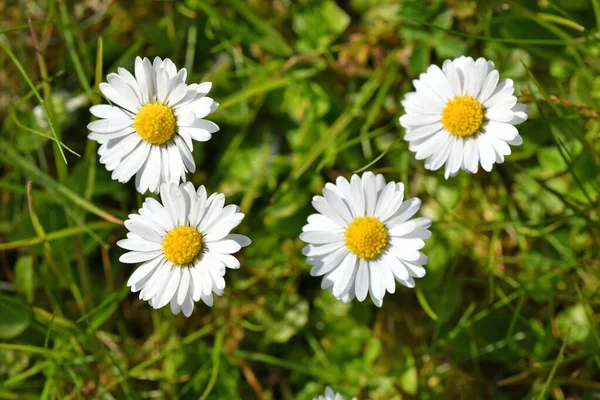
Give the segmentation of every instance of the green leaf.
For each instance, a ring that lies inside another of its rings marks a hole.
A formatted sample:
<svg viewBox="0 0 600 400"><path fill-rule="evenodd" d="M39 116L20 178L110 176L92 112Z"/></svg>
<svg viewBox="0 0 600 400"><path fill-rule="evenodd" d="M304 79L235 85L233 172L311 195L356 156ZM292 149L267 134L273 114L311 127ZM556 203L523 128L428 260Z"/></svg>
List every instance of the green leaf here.
<svg viewBox="0 0 600 400"><path fill-rule="evenodd" d="M294 14L292 22L294 30L299 37L296 46L299 51L308 51L322 49L326 48L332 42L346 29L350 22L350 17L333 1L328 0L321 2L314 2L299 10Z"/></svg>
<svg viewBox="0 0 600 400"><path fill-rule="evenodd" d="M17 261L15 266L14 277L14 283L17 289L20 293L24 295L28 303L32 303L34 298L34 288L33 265L33 256L28 255L26 256L21 256Z"/></svg>
<svg viewBox="0 0 600 400"><path fill-rule="evenodd" d="M586 313L584 304L579 303L578 304L568 307L558 314L557 318L559 330L559 336L564 337L570 329L569 344L574 344L583 347L596 347L594 341L592 334L592 327Z"/></svg>
<svg viewBox="0 0 600 400"><path fill-rule="evenodd" d="M292 297L284 307L285 311L279 320L276 320L269 324L269 328L265 331L265 338L266 342L286 343L303 327L305 326L308 320L308 310L309 312L308 302L300 299L296 297Z"/></svg>
<svg viewBox="0 0 600 400"><path fill-rule="evenodd" d="M415 362L415 359L409 347L403 345L402 350L405 359L405 363L404 370L398 379L400 387L406 392L410 395L415 395L418 390L418 373Z"/></svg>
<svg viewBox="0 0 600 400"><path fill-rule="evenodd" d="M0 339L11 339L16 337L23 333L30 325L32 318L32 311L30 307L18 299L0 294Z"/></svg>
<svg viewBox="0 0 600 400"><path fill-rule="evenodd" d="M567 169L567 166L558 148L554 147L548 148L542 148L538 150L537 156L541 167L545 174L550 175L556 174L563 171Z"/></svg>
<svg viewBox="0 0 600 400"><path fill-rule="evenodd" d="M586 149L584 149L579 155L575 157L572 163L572 167L575 172L579 178L583 183L594 182L599 174L598 166L595 161L592 152Z"/></svg>
<svg viewBox="0 0 600 400"><path fill-rule="evenodd" d="M281 110L289 115L295 121L299 123L305 120L309 115L315 117L322 117L329 111L330 103L327 92L318 84L314 82L310 82L300 81L287 86L285 90L283 101L281 105Z"/></svg>
<svg viewBox="0 0 600 400"><path fill-rule="evenodd" d="M418 76L419 72L425 71L430 63L430 50L428 46L424 45L420 45L414 49L410 57L409 62L410 71L413 76Z"/></svg>

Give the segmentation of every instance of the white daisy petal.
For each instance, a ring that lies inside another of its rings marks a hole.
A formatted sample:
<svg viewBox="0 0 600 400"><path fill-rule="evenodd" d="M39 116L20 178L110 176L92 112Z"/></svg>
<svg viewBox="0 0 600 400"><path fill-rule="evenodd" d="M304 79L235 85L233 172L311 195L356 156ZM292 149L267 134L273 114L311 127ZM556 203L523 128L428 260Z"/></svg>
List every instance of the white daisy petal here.
<svg viewBox="0 0 600 400"><path fill-rule="evenodd" d="M346 204L342 201L340 197L332 191L325 188L323 191L323 196L332 209L336 211L342 218L346 223L350 222L353 218L351 213Z"/></svg>
<svg viewBox="0 0 600 400"><path fill-rule="evenodd" d="M333 221L340 226L345 226L346 222L342 216L338 212L338 211L331 207L329 203L321 196L314 196L312 203L313 207L322 214Z"/></svg>
<svg viewBox="0 0 600 400"><path fill-rule="evenodd" d="M348 248L342 246L333 252L323 257L307 257L307 263L314 265L310 272L311 276L320 276L328 273L335 268L337 268L342 261L348 254Z"/></svg>
<svg viewBox="0 0 600 400"><path fill-rule="evenodd" d="M159 243L142 240L128 239L122 239L117 242L117 245L122 248L127 250L144 251L155 251L161 249L161 244Z"/></svg>
<svg viewBox="0 0 600 400"><path fill-rule="evenodd" d="M308 231L300 234L300 239L308 243L313 244L326 244L343 241L343 237L340 233L327 231Z"/></svg>
<svg viewBox="0 0 600 400"><path fill-rule="evenodd" d="M177 301L176 297L173 297L170 302L170 307L171 311L174 315L178 315L181 311L181 307L177 302Z"/></svg>
<svg viewBox="0 0 600 400"><path fill-rule="evenodd" d="M168 304L174 296L175 296L181 280L181 270L183 269L175 266L170 271L164 287L162 291L156 295L157 299L156 303L154 304L154 308L157 309L161 308Z"/></svg>
<svg viewBox="0 0 600 400"><path fill-rule="evenodd" d="M510 78L499 82L499 73L495 68L493 62L480 58L475 61L470 57L460 57L454 60L446 60L441 70L436 66L431 66L414 81L415 92L407 93L401 103L406 113L400 117L400 124L407 130L404 138L409 144L409 150L414 152L416 160L425 160L425 169L436 170L444 167L445 179L457 175L459 168L471 173L476 173L480 163L485 171L491 171L493 164L504 162L504 156L510 154L502 144L497 151L496 140L502 140L508 145L521 145L522 139L514 126L527 120L527 106L517 102L517 98L513 95L514 85ZM495 137L482 139L478 137L489 133Z"/></svg>
<svg viewBox="0 0 600 400"><path fill-rule="evenodd" d="M385 285L383 281L383 272L373 263L369 263L369 279L370 281L369 290L372 301L376 304L382 304L383 298L385 294Z"/></svg>
<svg viewBox="0 0 600 400"><path fill-rule="evenodd" d="M130 119L99 119L88 124L87 128L92 131L98 133L108 133L120 131L124 130L132 125L133 121Z"/></svg>
<svg viewBox="0 0 600 400"><path fill-rule="evenodd" d="M528 117L527 113L528 109L527 105L520 103L516 103L512 108L514 115L513 119L508 124L515 125L525 122L528 118Z"/></svg>
<svg viewBox="0 0 600 400"><path fill-rule="evenodd" d="M128 220L125 223L125 227L130 231L143 238L150 241L160 243L162 239L156 231L146 225L136 221Z"/></svg>
<svg viewBox="0 0 600 400"><path fill-rule="evenodd" d="M478 96L478 101L483 104L491 95L495 89L498 83L499 79L499 73L497 70L493 70L487 75L484 81L483 86Z"/></svg>
<svg viewBox="0 0 600 400"><path fill-rule="evenodd" d="M153 62L146 58L142 59L137 57L135 61L135 77L131 72L119 67L118 74L112 73L107 76L108 83L104 82L100 84L100 90L114 105L95 105L90 108L90 112L100 119L89 124L89 138L102 144L98 150L100 160L109 171L114 171L112 178L123 183L128 182L135 174L135 187L141 194L149 190L156 194L161 183L170 182L178 183L186 180L186 172L195 172L195 163L192 155L193 141L207 141L219 128L215 123L201 119L216 110L218 104L212 99L205 96L212 84L208 83L186 85L185 81L187 74L184 68L178 71L174 63L168 59L155 58Z"/></svg>
<svg viewBox="0 0 600 400"><path fill-rule="evenodd" d="M176 300L179 305L183 304L187 296L188 291L191 279L191 276L188 267L181 268L181 277L177 291Z"/></svg>
<svg viewBox="0 0 600 400"><path fill-rule="evenodd" d="M120 256L120 260L125 263L143 263L130 277L128 284L134 292L140 291L140 299L147 301L152 307L157 309L169 304L173 313L183 312L186 317L192 313L195 302L200 300L209 305L213 304L212 293L222 296L225 286L224 276L227 268L235 269L240 267L239 261L231 254L250 244L250 239L245 236L229 233L243 218L238 206L232 205L223 207L225 199L223 194L213 194L207 200L204 186L196 190L190 182L179 184L163 183L160 188L161 200L163 204L149 197L145 200L138 214L131 214L124 224L129 231L126 238L116 243L121 247L130 251ZM218 240L209 242L206 240L208 232L199 228L201 219L211 222L211 232L224 232Z"/></svg>
<svg viewBox="0 0 600 400"><path fill-rule="evenodd" d="M143 252L135 251L131 251L120 256L119 261L126 263L135 263L148 261L153 259L159 256L163 252L159 251L141 251Z"/></svg>
<svg viewBox="0 0 600 400"><path fill-rule="evenodd" d="M127 281L127 286L132 287L132 291L136 292L142 289L140 287L136 287L136 284L145 278L152 275L161 264L164 260L160 257L157 257L154 259L146 262L137 268Z"/></svg>
<svg viewBox="0 0 600 400"><path fill-rule="evenodd" d="M387 265L394 276L398 281L406 281L409 277L409 273L404 263L394 255L390 255L386 260Z"/></svg>
<svg viewBox="0 0 600 400"><path fill-rule="evenodd" d="M404 261L402 261L402 263L408 271L412 278L413 277L421 278L426 275L426 271L420 264L412 262ZM408 279L404 279L405 281Z"/></svg>
<svg viewBox="0 0 600 400"><path fill-rule="evenodd" d="M234 240L221 240L221 241L209 243L209 249L218 253L227 254L231 254L237 252L243 247Z"/></svg>
<svg viewBox="0 0 600 400"><path fill-rule="evenodd" d="M479 135L476 140L480 157L480 162L483 169L488 172L492 171L493 164L495 160L494 148L493 147L485 135Z"/></svg>
<svg viewBox="0 0 600 400"><path fill-rule="evenodd" d="M355 291L357 299L362 302L366 297L368 293L369 283L369 271L367 262L363 260L359 260L358 270L355 282Z"/></svg>
<svg viewBox="0 0 600 400"><path fill-rule="evenodd" d="M103 104L99 105L95 105L90 107L90 113L98 118L103 119L109 119L113 121L123 120L132 121L132 116L121 108L114 106Z"/></svg>
<svg viewBox="0 0 600 400"><path fill-rule="evenodd" d="M447 179L451 176L454 176L460 168L462 164L463 158L463 152L464 144L462 138L454 137L453 140L452 150L451 150L448 161L446 164L445 173L445 179Z"/></svg>
<svg viewBox="0 0 600 400"><path fill-rule="evenodd" d="M153 298L164 286L166 280L172 267L171 263L165 260L160 264L158 268L139 295L141 300L147 301Z"/></svg>
<svg viewBox="0 0 600 400"><path fill-rule="evenodd" d="M353 276L354 270L356 268L357 258L353 253L348 253L339 266L340 270L340 279L336 280L333 285L332 292L334 296L339 297L348 284L350 280Z"/></svg>
<svg viewBox="0 0 600 400"><path fill-rule="evenodd" d="M193 311L194 307L194 302L190 293L191 289L191 288L192 287L188 288L188 293L185 298L183 304L181 305L182 311L185 317L190 317Z"/></svg>
<svg viewBox="0 0 600 400"><path fill-rule="evenodd" d="M122 94L114 87L110 84L106 83L100 83L99 88L102 94L109 100L113 103L123 108L132 113L136 113L139 109L140 104L135 96L127 97L127 94Z"/></svg>
<svg viewBox="0 0 600 400"><path fill-rule="evenodd" d="M387 223L391 227L395 227L397 224L402 223L410 219L419 209L421 205L421 200L417 198L411 198L402 203L401 207L398 209Z"/></svg>
<svg viewBox="0 0 600 400"><path fill-rule="evenodd" d="M462 84L460 76L454 64L451 60L446 60L443 64L443 70L448 80L453 91L455 96L458 96L462 94Z"/></svg>
<svg viewBox="0 0 600 400"><path fill-rule="evenodd" d="M380 269L382 273L383 277L383 282L385 286L385 291L390 292L388 293L395 294L396 284L394 276L390 268L387 263L387 259L393 256L387 255L388 256L383 256L376 260L376 267Z"/></svg>
<svg viewBox="0 0 600 400"><path fill-rule="evenodd" d="M416 128L412 129L408 131L404 138L407 141L417 140L424 139L437 133L443 130L443 125L439 121L433 124L421 125Z"/></svg>
<svg viewBox="0 0 600 400"><path fill-rule="evenodd" d="M472 138L465 139L464 153L463 168L468 171L472 173L476 173L478 169L479 158L479 154L477 146L476 140Z"/></svg>
<svg viewBox="0 0 600 400"><path fill-rule="evenodd" d="M329 244L317 245L310 244L302 249L302 254L306 256L321 256L332 253L344 245L342 240L338 242L330 243Z"/></svg>

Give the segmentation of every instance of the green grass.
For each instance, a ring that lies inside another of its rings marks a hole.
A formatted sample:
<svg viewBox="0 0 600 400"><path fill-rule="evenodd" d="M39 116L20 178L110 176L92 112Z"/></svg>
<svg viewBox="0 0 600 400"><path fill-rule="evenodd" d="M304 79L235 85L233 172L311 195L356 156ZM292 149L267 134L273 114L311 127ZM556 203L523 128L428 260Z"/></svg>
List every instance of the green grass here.
<svg viewBox="0 0 600 400"><path fill-rule="evenodd" d="M591 399L600 396L600 202L600 35L600 0L489 1L441 0L422 1L368 0L332 1L306 0L226 0L68 2L53 0L10 0L0 7L0 270L0 399L150 398L257 399L313 399L329 384L346 398L373 399ZM144 201L131 182L122 186L98 162L95 142L87 140L88 106L104 102L97 85L119 66L131 69L136 55L168 57L188 69L188 82L213 81L212 97L222 106L210 118L222 128L209 143L195 143L196 173L187 176L194 183L226 194L228 203L238 203L247 216L238 231L251 237L254 243L239 254L242 268L227 272L225 294L211 308L198 304L191 318L171 315L169 308L154 311L124 286L134 267L117 262L122 251L114 244L127 233L121 222ZM320 289L320 279L310 278L298 235L311 211L310 200L329 181L366 169L384 174L386 179L404 182L408 194L423 199L422 214L433 218L432 236L424 250L429 257L428 272L414 290L401 287L378 309L369 301L345 305ZM494 60L502 78L513 78L520 101L529 104L529 120L518 128L525 142L491 171L444 180L442 171L430 172L408 150L398 118L403 112L400 101L426 66L464 54ZM78 98L83 105L67 111L67 101Z"/></svg>

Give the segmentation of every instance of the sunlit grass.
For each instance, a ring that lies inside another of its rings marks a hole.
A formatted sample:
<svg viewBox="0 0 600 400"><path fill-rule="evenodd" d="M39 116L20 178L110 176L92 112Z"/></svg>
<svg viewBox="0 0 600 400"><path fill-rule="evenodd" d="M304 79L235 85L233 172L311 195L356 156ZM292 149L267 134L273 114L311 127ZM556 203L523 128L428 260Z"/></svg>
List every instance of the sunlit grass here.
<svg viewBox="0 0 600 400"><path fill-rule="evenodd" d="M513 1L508 2L359 0L344 2L251 0L151 2L146 1L76 2L24 0L0 6L0 284L0 399L140 398L313 399L328 385L348 398L383 400L409 398L538 399L591 398L600 394L599 274L600 262L600 126L598 119L600 104L600 2L596 0ZM188 82L213 81L211 94L221 107L208 117L222 128L210 142L194 144L197 172L187 176L194 184L227 194L228 202L239 204L246 217L239 230L254 242L240 253L241 269L228 272L226 290L211 309L199 304L190 319L172 315L168 309L154 311L124 286L134 268L117 262L122 252L114 243L126 235L122 222L143 203L132 182L119 185L98 161L95 142L87 139L88 107L103 101L97 85L119 66L131 69L136 55L169 57L189 70ZM406 185L407 195L423 199L422 213L434 220L424 252L429 256L428 272L413 291L399 286L379 310L368 301L344 305L319 287L320 281L309 276L298 236L311 210L310 201L328 181L367 169ZM445 180L441 171L429 172L409 151L397 118L404 113L399 101L427 66L462 54L494 60L502 78L514 79L518 101L529 104L529 120L518 128L525 142L490 173L465 174ZM81 95L84 101L71 110L64 101Z"/></svg>

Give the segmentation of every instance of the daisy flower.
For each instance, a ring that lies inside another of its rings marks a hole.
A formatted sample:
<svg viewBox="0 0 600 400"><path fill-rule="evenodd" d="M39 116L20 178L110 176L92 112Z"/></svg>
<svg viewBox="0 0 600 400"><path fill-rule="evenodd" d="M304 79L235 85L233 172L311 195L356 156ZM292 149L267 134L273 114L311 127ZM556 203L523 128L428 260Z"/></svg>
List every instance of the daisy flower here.
<svg viewBox="0 0 600 400"><path fill-rule="evenodd" d="M146 198L138 214L131 214L125 224L129 232L126 239L120 240L117 245L129 251L121 256L119 260L125 263L144 263L136 269L127 282L133 292L140 292L139 297L157 309L169 304L174 315L182 311L187 318L191 315L195 302L202 300L208 307L213 305L213 294L222 295L225 287L224 275L226 267L235 269L240 267L240 262L232 255L252 242L246 236L228 233L241 222L244 216L236 205L224 206L225 196L220 193L215 193L208 197L204 186L200 186L197 191L190 182L179 184L161 184L160 191L161 203L152 198Z"/></svg>
<svg viewBox="0 0 600 400"><path fill-rule="evenodd" d="M217 125L202 118L217 109L218 105L212 98L206 96L213 85L209 82L189 85L185 84L187 73L185 68L178 70L171 60L155 58L153 63L147 58L137 57L135 61L135 76L125 69L118 67L118 73L112 73L107 76L108 83L101 83L99 89L113 105L93 105L89 111L99 119L90 123L87 128L92 132L88 137L100 143L98 151L101 161L112 174L112 178L122 183L128 182L135 174L135 188L141 193L149 191L156 193L161 183L178 183L186 180L186 171L195 172L195 164L192 154L194 141L206 141L211 138L211 134L219 130Z"/></svg>
<svg viewBox="0 0 600 400"><path fill-rule="evenodd" d="M367 172L360 177L354 174L349 182L344 177L337 177L336 184L326 183L322 196L313 197L312 205L320 213L310 215L299 239L310 244L303 248L303 253L307 258L307 262L313 266L310 272L312 276L324 276L321 286L327 289L338 299L348 303L355 297L362 302L369 293L374 304L380 307L386 292L395 293L395 280L408 287L415 287L414 277L423 277L426 272L422 265L427 263L427 257L419 251L431 234L427 229L431 224L431 220L423 217L411 219L420 208L422 202L415 197L404 201L404 187L402 183L386 182L383 176Z"/></svg>
<svg viewBox="0 0 600 400"><path fill-rule="evenodd" d="M341 394L337 393L334 392L331 387L327 386L325 389L325 394L324 396L320 395L319 397L312 399L315 400L343 400ZM352 400L356 400L355 396Z"/></svg>
<svg viewBox="0 0 600 400"><path fill-rule="evenodd" d="M409 150L415 152L418 160L425 159L425 168L429 170L437 170L445 164L445 177L455 176L460 169L473 173L477 173L479 164L486 171L490 172L494 163L502 163L505 156L511 153L510 145L521 145L522 139L514 125L527 121L527 106L517 102L514 92L513 82L510 78L499 82L499 74L493 62L480 58L475 61L470 57L462 57L452 60L446 60L441 69L433 64L418 79L413 81L416 91L407 93L402 103L406 113L400 119L400 123L406 130L405 140L409 142Z"/></svg>

